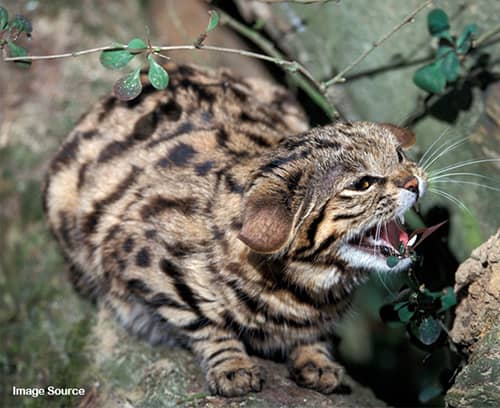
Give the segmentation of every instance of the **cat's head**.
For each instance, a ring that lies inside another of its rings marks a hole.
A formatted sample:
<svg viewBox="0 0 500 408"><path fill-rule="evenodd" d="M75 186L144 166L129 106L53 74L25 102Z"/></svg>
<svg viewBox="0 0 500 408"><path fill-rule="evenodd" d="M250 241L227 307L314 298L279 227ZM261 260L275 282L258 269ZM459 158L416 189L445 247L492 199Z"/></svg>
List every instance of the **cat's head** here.
<svg viewBox="0 0 500 408"><path fill-rule="evenodd" d="M407 268L411 263L410 256L399 256L398 242L408 236L402 231L403 216L425 192L427 183L424 171L405 156L403 149L413 144L415 138L412 132L393 125L367 122L352 123L339 123L313 129L303 134L286 139L274 153L255 172L247 187L243 207L243 225L239 238L255 252L275 254L291 262L381 271L400 270ZM389 267L386 261L389 255L398 255L401 261L394 267Z"/></svg>

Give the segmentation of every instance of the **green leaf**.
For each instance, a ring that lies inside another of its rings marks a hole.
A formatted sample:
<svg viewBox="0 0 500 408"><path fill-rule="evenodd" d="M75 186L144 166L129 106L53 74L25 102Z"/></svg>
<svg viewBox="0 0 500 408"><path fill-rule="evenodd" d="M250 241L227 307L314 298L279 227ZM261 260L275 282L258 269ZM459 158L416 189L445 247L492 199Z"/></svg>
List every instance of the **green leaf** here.
<svg viewBox="0 0 500 408"><path fill-rule="evenodd" d="M0 6L0 30L5 30L3 29L7 28L8 22L8 13L6 9Z"/></svg>
<svg viewBox="0 0 500 408"><path fill-rule="evenodd" d="M117 98L123 101L131 100L135 98L140 94L142 90L142 86L140 78L140 74L141 66L127 76L123 77L116 81L113 88L114 93Z"/></svg>
<svg viewBox="0 0 500 408"><path fill-rule="evenodd" d="M464 29L457 40L456 45L457 53L464 54L469 51L469 50L472 45L472 39L478 28L477 24L468 24Z"/></svg>
<svg viewBox="0 0 500 408"><path fill-rule="evenodd" d="M153 56L149 54L148 59L150 64L149 69L148 76L150 81L154 88L161 90L165 89L168 85L169 81L169 76L166 70L154 60Z"/></svg>
<svg viewBox="0 0 500 408"><path fill-rule="evenodd" d="M28 54L27 50L24 48L14 43L9 41L7 45L9 49L11 58L12 57L20 57L27 56ZM20 61L15 61L16 64L23 67L28 67L30 66L32 61L28 60L18 60Z"/></svg>
<svg viewBox="0 0 500 408"><path fill-rule="evenodd" d="M453 82L458 78L459 74L460 66L460 62L457 56L454 52L449 52L444 59L441 65L441 70L446 78L448 82Z"/></svg>
<svg viewBox="0 0 500 408"><path fill-rule="evenodd" d="M437 50L436 55L436 60L443 61L450 53L454 53L456 51L455 50L452 46L448 45L440 45Z"/></svg>
<svg viewBox="0 0 500 408"><path fill-rule="evenodd" d="M422 67L414 74L413 80L416 85L422 89L427 91L431 93L441 93L445 89L446 83L446 78L441 69L440 60L433 63Z"/></svg>
<svg viewBox="0 0 500 408"><path fill-rule="evenodd" d="M219 22L219 17L218 13L214 10L209 10L209 12L208 12L210 16L209 22L206 31L207 33L211 31L216 28Z"/></svg>
<svg viewBox="0 0 500 408"><path fill-rule="evenodd" d="M133 58L135 56L126 50L122 50L116 49L118 50L113 50L103 51L100 56L100 61L103 66L109 69L119 69L125 67Z"/></svg>
<svg viewBox="0 0 500 408"><path fill-rule="evenodd" d="M143 52L143 50L147 48L147 45L142 39L138 38L134 38L129 42L127 46L128 48L128 52L133 53L139 53Z"/></svg>
<svg viewBox="0 0 500 408"><path fill-rule="evenodd" d="M398 264L399 263L399 259L397 257L393 256L388 256L386 260L386 264L391 268L392 268Z"/></svg>
<svg viewBox="0 0 500 408"><path fill-rule="evenodd" d="M20 33L24 32L29 35L31 35L32 29L32 25L30 20L24 16L22 15L16 15L14 19L10 22L10 29L16 30L20 32Z"/></svg>
<svg viewBox="0 0 500 408"><path fill-rule="evenodd" d="M436 384L432 384L427 386L421 390L418 396L419 401L424 404L430 401L440 395L443 391L443 389L441 385Z"/></svg>
<svg viewBox="0 0 500 408"><path fill-rule="evenodd" d="M400 321L405 323L409 322L415 313L415 311L411 311L408 307L408 305L406 305L398 309L398 316L400 320Z"/></svg>
<svg viewBox="0 0 500 408"><path fill-rule="evenodd" d="M444 292L441 296L441 307L438 311L438 313L443 312L451 308L456 305L457 302L455 292L454 294L453 288L449 287L447 287Z"/></svg>
<svg viewBox="0 0 500 408"><path fill-rule="evenodd" d="M423 295L433 301L437 299L440 299L442 295L442 292L433 292L426 288L425 287L422 293L423 293Z"/></svg>
<svg viewBox="0 0 500 408"><path fill-rule="evenodd" d="M435 9L430 11L427 17L427 21L428 29L431 35L435 36L450 28L448 16L442 9Z"/></svg>
<svg viewBox="0 0 500 408"><path fill-rule="evenodd" d="M450 44L453 44L453 38L449 30L444 30L434 35L438 38L446 39Z"/></svg>
<svg viewBox="0 0 500 408"><path fill-rule="evenodd" d="M422 320L418 326L418 332L416 333L418 338L422 343L426 345L430 345L434 343L439 337L441 333L441 327L437 321L437 320L431 317L427 317Z"/></svg>

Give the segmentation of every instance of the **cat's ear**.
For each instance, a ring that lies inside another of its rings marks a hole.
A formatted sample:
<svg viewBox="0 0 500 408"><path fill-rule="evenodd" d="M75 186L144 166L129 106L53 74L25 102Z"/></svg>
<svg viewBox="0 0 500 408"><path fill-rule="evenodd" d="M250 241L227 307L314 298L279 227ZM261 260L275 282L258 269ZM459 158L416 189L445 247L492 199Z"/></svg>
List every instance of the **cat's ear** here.
<svg viewBox="0 0 500 408"><path fill-rule="evenodd" d="M416 141L416 137L414 133L409 129L400 127L389 123L381 123L380 125L390 131L396 138L399 142L402 147L405 148L411 147Z"/></svg>
<svg viewBox="0 0 500 408"><path fill-rule="evenodd" d="M250 191L245 201L243 213L243 221L241 230L238 238L254 251L260 253L275 253L282 249L288 242L292 231L293 223L293 216L286 204L286 193L280 191L269 189L269 186L261 185Z"/></svg>

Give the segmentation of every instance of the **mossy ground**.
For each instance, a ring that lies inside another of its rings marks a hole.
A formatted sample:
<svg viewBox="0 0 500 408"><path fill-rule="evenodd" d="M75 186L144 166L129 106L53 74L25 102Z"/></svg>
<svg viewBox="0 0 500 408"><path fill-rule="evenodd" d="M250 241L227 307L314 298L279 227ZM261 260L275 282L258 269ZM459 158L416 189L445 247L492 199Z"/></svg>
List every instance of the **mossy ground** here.
<svg viewBox="0 0 500 408"><path fill-rule="evenodd" d="M0 149L0 294L0 374L1 388L0 405L7 407L20 406L39 407L54 406L70 406L69 399L59 398L55 401L43 397L35 398L12 397L12 387L44 387L51 385L58 387L75 387L85 381L82 375L87 364L83 349L93 317L92 307L78 299L65 277L63 261L43 220L40 193L40 179L38 169L40 158L30 153L29 149L18 146Z"/></svg>

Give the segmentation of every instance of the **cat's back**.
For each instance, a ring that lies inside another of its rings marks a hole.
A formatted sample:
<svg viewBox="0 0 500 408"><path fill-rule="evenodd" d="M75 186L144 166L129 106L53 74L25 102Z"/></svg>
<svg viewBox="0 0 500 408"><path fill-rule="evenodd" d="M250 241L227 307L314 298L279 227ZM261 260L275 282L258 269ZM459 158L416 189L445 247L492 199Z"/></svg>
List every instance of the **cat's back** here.
<svg viewBox="0 0 500 408"><path fill-rule="evenodd" d="M208 209L216 212L209 215L211 219L230 220L232 214L220 214L219 203L225 203L236 212L250 169L250 162L276 146L285 136L306 130L303 114L286 91L261 80L237 78L225 70L213 71L191 66L169 65L170 83L166 91L157 91L147 84L139 98L123 103L112 95L100 101L83 117L62 145L50 164L45 189L44 200L50 226L70 258L93 259L92 253L113 230L112 226L127 221L154 223L156 215L165 208L175 208L177 217L163 227L165 234L194 237L203 235Z"/></svg>

